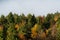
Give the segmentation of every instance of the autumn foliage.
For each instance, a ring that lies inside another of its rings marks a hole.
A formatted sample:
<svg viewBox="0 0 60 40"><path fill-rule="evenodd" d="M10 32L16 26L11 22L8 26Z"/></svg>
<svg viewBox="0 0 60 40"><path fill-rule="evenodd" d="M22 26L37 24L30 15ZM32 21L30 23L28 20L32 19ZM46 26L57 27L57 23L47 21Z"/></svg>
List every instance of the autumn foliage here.
<svg viewBox="0 0 60 40"><path fill-rule="evenodd" d="M48 14L45 16L36 16L33 14L34 15L29 14L26 16L23 14L19 15L17 14L13 14L11 11L7 16L1 15L0 20L0 40L60 40L60 13L59 12L53 13L55 14L52 13Z"/></svg>

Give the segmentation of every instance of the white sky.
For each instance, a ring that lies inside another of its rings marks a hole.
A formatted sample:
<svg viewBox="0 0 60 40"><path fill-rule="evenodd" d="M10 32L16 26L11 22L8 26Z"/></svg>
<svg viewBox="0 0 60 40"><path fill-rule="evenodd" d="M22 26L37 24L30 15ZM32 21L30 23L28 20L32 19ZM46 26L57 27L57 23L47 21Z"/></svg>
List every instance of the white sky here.
<svg viewBox="0 0 60 40"><path fill-rule="evenodd" d="M49 13L53 13L59 11L60 13L60 0L0 0L0 15L4 14L2 15L8 15L9 12L11 12L19 14L24 13L26 16L28 13L35 14L36 16L41 15L45 15Z"/></svg>

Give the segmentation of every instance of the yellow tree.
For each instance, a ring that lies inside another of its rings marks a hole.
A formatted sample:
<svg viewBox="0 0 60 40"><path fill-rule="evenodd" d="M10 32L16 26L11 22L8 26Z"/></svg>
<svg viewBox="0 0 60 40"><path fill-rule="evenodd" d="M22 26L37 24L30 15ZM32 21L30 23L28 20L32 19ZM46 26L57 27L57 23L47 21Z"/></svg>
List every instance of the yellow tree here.
<svg viewBox="0 0 60 40"><path fill-rule="evenodd" d="M31 29L32 34L31 35L32 38L37 38L39 33L41 30L41 25L37 24L35 24Z"/></svg>

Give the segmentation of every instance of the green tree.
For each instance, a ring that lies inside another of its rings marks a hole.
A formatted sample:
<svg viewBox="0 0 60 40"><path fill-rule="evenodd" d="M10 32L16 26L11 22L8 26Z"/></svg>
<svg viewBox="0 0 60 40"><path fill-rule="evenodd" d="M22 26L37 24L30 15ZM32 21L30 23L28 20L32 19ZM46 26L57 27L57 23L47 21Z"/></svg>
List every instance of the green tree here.
<svg viewBox="0 0 60 40"><path fill-rule="evenodd" d="M54 15L52 14L47 14L46 19L48 22L52 19L54 19Z"/></svg>
<svg viewBox="0 0 60 40"><path fill-rule="evenodd" d="M2 24L8 23L7 22L7 20L4 15L1 15L0 22Z"/></svg>
<svg viewBox="0 0 60 40"><path fill-rule="evenodd" d="M7 17L6 17L8 21L8 23L14 23L14 18L12 13L11 11Z"/></svg>
<svg viewBox="0 0 60 40"><path fill-rule="evenodd" d="M36 23L37 23L36 19L34 15L33 16L30 14L28 14L28 24L30 24L32 28L35 24Z"/></svg>
<svg viewBox="0 0 60 40"><path fill-rule="evenodd" d="M14 24L10 23L9 26L10 26L7 30L7 36L6 40L16 40L15 35L15 31Z"/></svg>
<svg viewBox="0 0 60 40"><path fill-rule="evenodd" d="M16 24L20 23L20 21L21 21L19 16L16 14L14 14L14 20Z"/></svg>

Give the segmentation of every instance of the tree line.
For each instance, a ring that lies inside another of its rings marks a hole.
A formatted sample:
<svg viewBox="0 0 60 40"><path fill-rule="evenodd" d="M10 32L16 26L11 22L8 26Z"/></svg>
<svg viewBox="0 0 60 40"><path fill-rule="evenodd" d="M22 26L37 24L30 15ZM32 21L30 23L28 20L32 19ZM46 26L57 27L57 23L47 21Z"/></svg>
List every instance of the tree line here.
<svg viewBox="0 0 60 40"><path fill-rule="evenodd" d="M17 14L13 14L11 11L7 16L1 15L0 20L0 40L60 40L60 13L58 12L57 12L53 14L54 13L47 14L47 16L36 16L33 14L34 15L29 14L26 16L23 14L19 15Z"/></svg>

